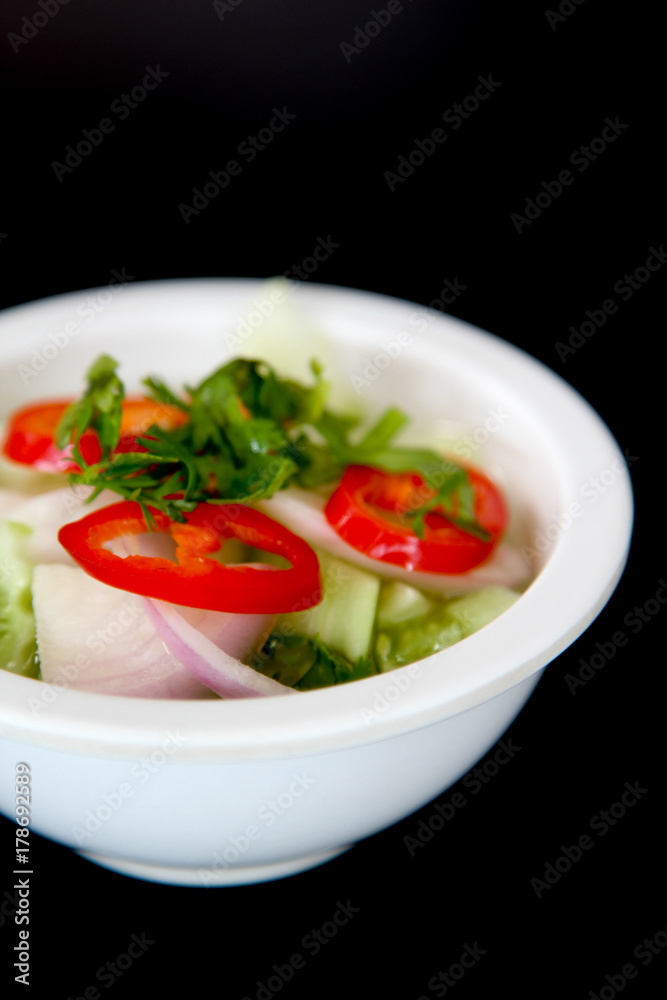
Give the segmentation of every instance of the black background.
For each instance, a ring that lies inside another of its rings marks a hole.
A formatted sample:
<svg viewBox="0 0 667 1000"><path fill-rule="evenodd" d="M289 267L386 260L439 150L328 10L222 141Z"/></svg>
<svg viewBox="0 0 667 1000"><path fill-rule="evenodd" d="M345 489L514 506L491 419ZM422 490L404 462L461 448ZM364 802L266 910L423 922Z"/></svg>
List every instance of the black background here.
<svg viewBox="0 0 667 1000"><path fill-rule="evenodd" d="M250 998L296 951L308 956L277 996L434 997L428 982L476 943L486 953L447 996L581 997L613 995L609 980L631 961L639 972L621 991L629 998L658 996L667 968L664 952L644 968L632 950L666 928L661 685L664 660L658 641L664 610L632 632L622 619L655 595L666 572L658 467L663 448L658 306L665 275L657 271L582 347L562 361L555 348L613 293L614 282L635 271L667 236L660 185L663 171L657 26L639 3L614 12L600 0L561 5L566 12L558 22L539 4L410 2L359 52L341 51L381 4L244 1L220 16L210 2L72 0L24 43L10 38L41 8L31 0L5 0L1 17L0 58L4 80L3 201L0 217L1 306L106 283L122 267L137 280L195 276L268 276L285 272L311 254L319 236L341 244L311 280L381 292L427 304L439 298L446 278L467 286L447 311L519 345L567 379L597 409L630 456L637 509L633 548L620 586L591 628L553 663L507 736L522 750L441 830L411 856L403 839L434 815L432 805L320 868L280 882L215 891L154 885L109 873L34 835L31 931L33 996L80 997L100 967L125 951L134 932L155 942L113 985L114 995L133 997L160 987L172 996L199 995L213 979L212 995ZM282 107L297 116L215 201L186 224L178 208ZM626 781L648 789L633 808L539 899L531 883L623 793ZM392 193L385 175L489 74L501 86ZM510 218L565 168L572 152L600 135L607 117L628 125L603 153L531 223L518 230ZM620 628L630 640L573 696L565 680ZM76 168L58 178L52 165L106 116L117 126ZM360 910L317 955L308 955L300 942L348 900ZM124 121L108 109L156 65L169 75ZM14 926L8 919L2 929L1 983L11 993ZM1 886L11 888L12 826L2 820Z"/></svg>

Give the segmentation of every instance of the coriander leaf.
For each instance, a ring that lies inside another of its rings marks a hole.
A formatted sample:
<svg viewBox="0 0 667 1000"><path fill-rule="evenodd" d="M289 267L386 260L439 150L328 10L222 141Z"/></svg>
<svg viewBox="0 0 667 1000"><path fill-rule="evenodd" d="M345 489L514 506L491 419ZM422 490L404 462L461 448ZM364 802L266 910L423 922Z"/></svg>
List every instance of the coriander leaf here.
<svg viewBox="0 0 667 1000"><path fill-rule="evenodd" d="M423 538L425 525L425 516L432 511L442 509L450 522L465 531L484 541L490 541L491 535L478 524L474 511L474 492L467 471L461 467L450 475L431 498L426 500L418 508L404 511L406 517L412 519L412 527L418 537Z"/></svg>
<svg viewBox="0 0 667 1000"><path fill-rule="evenodd" d="M373 451L386 447L399 431L403 429L410 420L401 410L391 408L387 410L358 443L356 447L361 450Z"/></svg>
<svg viewBox="0 0 667 1000"><path fill-rule="evenodd" d="M312 640L318 653L318 658L324 666L332 671L334 676L334 683L343 683L372 675L378 672L371 659L363 656L354 664L345 656L323 642L318 635Z"/></svg>
<svg viewBox="0 0 667 1000"><path fill-rule="evenodd" d="M61 418L55 433L55 440L58 448L64 448L73 441L73 454L82 469L86 464L79 450L79 442L85 431L92 430L96 435L102 449L103 457L107 458L119 442L124 388L122 383L116 374L118 363L107 355L101 355L90 367L87 373L88 386L82 398L69 406Z"/></svg>
<svg viewBox="0 0 667 1000"><path fill-rule="evenodd" d="M335 414L329 411L324 411L318 420L312 425L326 441L335 457L346 464L350 464L349 456L354 451L348 441L348 432L358 425L358 419L353 416Z"/></svg>
<svg viewBox="0 0 667 1000"><path fill-rule="evenodd" d="M421 476L433 495L402 512L422 536L428 511L441 510L454 523L480 537L488 537L475 520L473 491L466 470L428 449L397 447L392 442L408 420L398 408L387 409L355 443L349 437L359 424L358 417L325 409L330 387L316 361L310 363L315 382L310 387L279 376L270 365L260 360L235 359L225 364L195 386L187 388L187 402L177 396L155 375L144 380L144 384L156 400L180 408L188 417L186 423L166 429L153 426L137 443L148 451L112 454L119 440L123 387L116 374L117 362L104 354L90 367L85 395L66 410L58 430L58 443L62 448L74 438L74 455L83 470L69 479L113 490L123 496L160 509L182 521L184 511L199 502L255 502L293 484L309 490L335 483L349 464L361 464L396 473L415 473ZM102 460L87 469L77 446L85 430L97 434L102 450ZM326 672L326 665L319 657L320 670ZM181 493L182 499L166 498Z"/></svg>
<svg viewBox="0 0 667 1000"><path fill-rule="evenodd" d="M342 476L345 464L334 457L329 447L320 445L313 442L303 433L295 440L292 454L297 468L294 477L295 484L303 489L312 489L335 482Z"/></svg>
<svg viewBox="0 0 667 1000"><path fill-rule="evenodd" d="M187 412L190 406L182 399L174 394L162 380L154 376L150 376L142 380L142 384L146 386L149 390L151 397L162 403L177 407Z"/></svg>

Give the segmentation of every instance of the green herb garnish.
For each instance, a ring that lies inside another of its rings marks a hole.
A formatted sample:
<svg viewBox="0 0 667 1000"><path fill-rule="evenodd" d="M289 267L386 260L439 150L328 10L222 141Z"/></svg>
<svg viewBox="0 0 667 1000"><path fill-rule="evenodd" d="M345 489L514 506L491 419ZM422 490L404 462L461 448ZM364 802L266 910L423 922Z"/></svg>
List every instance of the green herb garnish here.
<svg viewBox="0 0 667 1000"><path fill-rule="evenodd" d="M260 651L252 654L248 659L248 665L287 686L302 690L312 690L360 679L378 673L378 668L370 657L360 657L355 664L342 654L322 641L319 636L309 637L300 634L287 636L277 633L271 633Z"/></svg>
<svg viewBox="0 0 667 1000"><path fill-rule="evenodd" d="M168 430L154 426L136 440L148 451L112 454L119 441L124 387L116 374L117 362L103 354L87 372L88 386L82 397L67 409L57 429L56 442L61 449L73 442L73 454L82 471L70 474L71 483L93 485L93 497L106 488L142 504L147 516L150 505L178 521L199 502L251 504L291 485L311 489L335 483L349 464L367 465L391 472L418 472L436 495L401 513L411 519L416 535L423 536L425 514L441 506L453 522L483 540L489 537L476 521L473 510L473 490L466 470L430 450L394 446L392 442L409 420L399 409L390 408L356 441L349 440L358 427L358 419L326 409L329 388L316 361L310 365L315 381L310 387L280 376L263 361L239 359L229 362L180 397L154 375L142 381L152 399L179 408L187 414L188 422ZM79 450L79 440L86 430L96 433L103 455L95 465L87 465Z"/></svg>
<svg viewBox="0 0 667 1000"><path fill-rule="evenodd" d="M119 440L124 390L122 383L116 374L118 363L105 354L96 360L87 373L88 387L84 395L77 401L68 407L60 421L56 431L55 442L59 448L64 448L73 441L73 456L82 468L86 464L79 450L79 441L84 432L88 430L94 431L100 444L104 458L108 458L112 449L117 445Z"/></svg>

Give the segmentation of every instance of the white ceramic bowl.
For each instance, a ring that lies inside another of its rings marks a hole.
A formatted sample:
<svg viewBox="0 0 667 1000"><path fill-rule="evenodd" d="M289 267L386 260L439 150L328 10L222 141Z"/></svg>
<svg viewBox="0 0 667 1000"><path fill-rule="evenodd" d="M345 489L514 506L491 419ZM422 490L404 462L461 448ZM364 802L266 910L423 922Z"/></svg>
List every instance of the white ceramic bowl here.
<svg viewBox="0 0 667 1000"><path fill-rule="evenodd" d="M512 511L511 537L527 554L536 578L513 607L490 625L455 646L412 666L354 683L289 698L191 702L118 698L56 688L0 671L0 759L3 775L25 760L32 772L31 828L117 871L147 879L185 885L225 885L274 879L315 866L420 808L460 778L501 736L527 700L545 667L593 621L612 593L625 566L632 524L632 494L624 457L602 420L562 378L508 343L454 319L410 303L351 290L306 284L294 287L295 302L338 344L346 389L362 377L359 400L371 409L396 403L421 420L452 420L468 427L471 460L490 469L506 489ZM198 380L223 361L230 338L253 300L266 302L266 286L255 280L210 280L153 282L65 295L8 310L0 318L0 398L5 412L30 400L79 393L85 368L102 350L118 358L129 390L148 372L160 373L175 386ZM13 790L5 780L0 786L2 812L13 817Z"/></svg>

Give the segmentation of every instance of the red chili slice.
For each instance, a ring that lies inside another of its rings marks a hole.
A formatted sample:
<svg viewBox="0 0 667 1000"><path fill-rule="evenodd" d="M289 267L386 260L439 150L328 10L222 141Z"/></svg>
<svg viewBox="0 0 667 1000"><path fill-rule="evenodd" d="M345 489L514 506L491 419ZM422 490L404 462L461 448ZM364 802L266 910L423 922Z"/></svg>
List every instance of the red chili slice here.
<svg viewBox="0 0 667 1000"><path fill-rule="evenodd" d="M283 613L312 607L323 599L317 555L305 541L266 515L252 508L236 504L224 505L201 503L191 512L185 514L186 524L175 522L162 512L149 508L155 522L155 530L170 534L176 543L176 563L166 558L130 555L123 558L110 551L104 544L124 535L143 534L148 530L141 506L135 501L123 501L94 512L61 528L58 535L59 541L80 566L93 577L110 586L182 606L238 613ZM247 545L285 557L292 566L287 569L239 564L224 565L209 556L220 548L223 539L236 537Z"/></svg>
<svg viewBox="0 0 667 1000"><path fill-rule="evenodd" d="M417 507L436 493L427 487L422 477L415 473L395 474L364 466L348 466L339 486L330 498L325 508L325 516L343 540L357 550L372 558L408 569L431 573L457 574L470 570L488 558L506 527L508 515L501 493L487 477L475 470L467 469L474 495L473 509L478 523L491 537L486 542L452 523L443 510L437 508L425 516L424 538L418 538L405 512Z"/></svg>
<svg viewBox="0 0 667 1000"><path fill-rule="evenodd" d="M55 445L54 437L57 426L64 412L73 400L69 399L25 407L15 412L10 418L2 450L5 455L16 462L33 466L37 471L52 472L71 472L80 471L79 466L71 457L71 445L62 450ZM119 443L114 452L141 451L147 450L137 444L136 438L146 433L150 426L154 424L166 428L176 427L186 422L187 414L179 408L141 397L124 399L122 406L122 414ZM94 464L101 459L101 448L94 432L87 432L82 435L79 445L81 453L88 464Z"/></svg>

